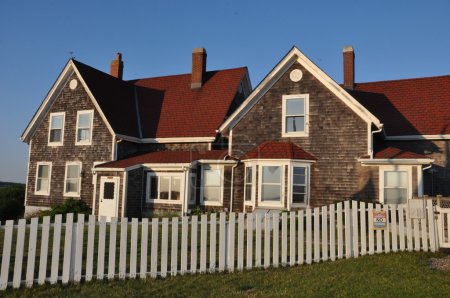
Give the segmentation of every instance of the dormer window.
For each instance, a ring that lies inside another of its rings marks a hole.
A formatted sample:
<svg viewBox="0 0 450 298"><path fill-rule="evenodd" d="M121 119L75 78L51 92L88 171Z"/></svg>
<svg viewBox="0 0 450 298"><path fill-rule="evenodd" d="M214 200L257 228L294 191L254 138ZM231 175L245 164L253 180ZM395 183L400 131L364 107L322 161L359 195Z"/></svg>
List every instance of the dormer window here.
<svg viewBox="0 0 450 298"><path fill-rule="evenodd" d="M65 114L64 112L61 112L57 113L50 113L49 130L48 145L51 146L59 146L63 145L64 126Z"/></svg>
<svg viewBox="0 0 450 298"><path fill-rule="evenodd" d="M308 134L309 116L308 118L309 102L309 94L299 94L297 95L284 95L282 99L283 100L282 113L282 137L297 137L307 136Z"/></svg>
<svg viewBox="0 0 450 298"><path fill-rule="evenodd" d="M92 136L93 114L93 110L88 110L90 111L78 111L77 115L76 140L76 145L90 145L92 140Z"/></svg>

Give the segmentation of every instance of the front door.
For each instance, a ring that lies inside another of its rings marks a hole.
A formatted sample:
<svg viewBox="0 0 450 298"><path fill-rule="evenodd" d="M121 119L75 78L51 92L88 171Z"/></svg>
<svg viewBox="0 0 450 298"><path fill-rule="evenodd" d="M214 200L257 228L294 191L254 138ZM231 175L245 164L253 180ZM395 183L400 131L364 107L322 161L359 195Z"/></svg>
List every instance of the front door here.
<svg viewBox="0 0 450 298"><path fill-rule="evenodd" d="M100 193L99 212L99 216L106 216L108 221L110 221L111 217L118 217L118 198L120 181L120 177L114 177L108 176L110 177L100 177Z"/></svg>

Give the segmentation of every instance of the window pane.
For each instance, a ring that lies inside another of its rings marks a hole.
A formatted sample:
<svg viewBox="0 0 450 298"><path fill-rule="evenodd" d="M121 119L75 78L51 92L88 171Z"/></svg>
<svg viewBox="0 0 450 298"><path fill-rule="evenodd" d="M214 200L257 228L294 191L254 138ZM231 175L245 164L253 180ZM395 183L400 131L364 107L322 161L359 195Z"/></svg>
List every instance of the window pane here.
<svg viewBox="0 0 450 298"><path fill-rule="evenodd" d="M281 167L279 166L263 166L263 172L262 183L280 183L281 179L280 180L281 174Z"/></svg>
<svg viewBox="0 0 450 298"><path fill-rule="evenodd" d="M304 185L306 181L306 180L304 175L295 175L293 177L294 179L293 183L299 185L297 184Z"/></svg>
<svg viewBox="0 0 450 298"><path fill-rule="evenodd" d="M220 186L221 184L221 171L218 169L208 169L204 170L204 185L207 186Z"/></svg>
<svg viewBox="0 0 450 298"><path fill-rule="evenodd" d="M106 199L114 199L115 185L115 183L113 182L106 182L104 183L103 198Z"/></svg>
<svg viewBox="0 0 450 298"><path fill-rule="evenodd" d="M73 192L77 193L78 191L78 180L74 179L69 180L69 178L66 182L66 193Z"/></svg>
<svg viewBox="0 0 450 298"><path fill-rule="evenodd" d="M305 203L305 195L303 194L293 194L293 203Z"/></svg>
<svg viewBox="0 0 450 298"><path fill-rule="evenodd" d="M37 182L36 189L37 192L41 191L45 191L45 193L48 189L48 179L42 179L38 178Z"/></svg>
<svg viewBox="0 0 450 298"><path fill-rule="evenodd" d="M293 193L306 193L306 187L304 186L298 186L294 185L293 188Z"/></svg>
<svg viewBox="0 0 450 298"><path fill-rule="evenodd" d="M247 201L251 201L251 192L252 188L251 185L246 185L245 190L245 200Z"/></svg>
<svg viewBox="0 0 450 298"><path fill-rule="evenodd" d="M386 171L384 174L385 183L385 187L407 187L407 172L405 171Z"/></svg>
<svg viewBox="0 0 450 298"><path fill-rule="evenodd" d="M305 175L305 170L307 170L303 167L294 167L294 175Z"/></svg>
<svg viewBox="0 0 450 298"><path fill-rule="evenodd" d="M290 99L286 100L286 115L304 115L304 100L302 99Z"/></svg>
<svg viewBox="0 0 450 298"><path fill-rule="evenodd" d="M63 119L62 115L58 115L60 116L52 116L51 119L51 129L62 129L62 125Z"/></svg>
<svg viewBox="0 0 450 298"><path fill-rule="evenodd" d="M89 128L91 123L91 113L87 113L85 114L79 114L78 125L79 128Z"/></svg>
<svg viewBox="0 0 450 298"><path fill-rule="evenodd" d="M170 179L170 178L171 177L160 177L160 199L164 200L168 200L169 198Z"/></svg>
<svg viewBox="0 0 450 298"><path fill-rule="evenodd" d="M189 197L190 201L195 201L196 199L195 195L196 193L196 178L195 176L191 176L190 179L190 186L189 184L190 193Z"/></svg>
<svg viewBox="0 0 450 298"><path fill-rule="evenodd" d="M261 197L263 201L280 201L281 195L281 190L280 185L263 185L262 188L262 195Z"/></svg>
<svg viewBox="0 0 450 298"><path fill-rule="evenodd" d="M79 178L79 166L77 165L68 165L67 168L67 178Z"/></svg>
<svg viewBox="0 0 450 298"><path fill-rule="evenodd" d="M50 142L60 142L61 140L61 129L52 129L50 132Z"/></svg>
<svg viewBox="0 0 450 298"><path fill-rule="evenodd" d="M384 191L385 204L402 204L406 203L407 199L407 189L405 188L386 188Z"/></svg>
<svg viewBox="0 0 450 298"><path fill-rule="evenodd" d="M181 179L177 177L172 177L171 194L171 200L179 200L181 196L180 189L181 191Z"/></svg>
<svg viewBox="0 0 450 298"><path fill-rule="evenodd" d="M47 165L39 165L38 170L38 177L41 178L48 178L49 176L49 166Z"/></svg>
<svg viewBox="0 0 450 298"><path fill-rule="evenodd" d="M286 132L300 132L304 131L304 116L300 116L296 117L286 117Z"/></svg>
<svg viewBox="0 0 450 298"><path fill-rule="evenodd" d="M203 191L203 200L206 201L220 201L220 186L208 186L210 187L205 187Z"/></svg>
<svg viewBox="0 0 450 298"><path fill-rule="evenodd" d="M150 179L150 199L153 200L157 199L158 189L158 177L154 176L153 175Z"/></svg>
<svg viewBox="0 0 450 298"><path fill-rule="evenodd" d="M250 167L246 167L246 182L248 183L252 183L252 168Z"/></svg>
<svg viewBox="0 0 450 298"><path fill-rule="evenodd" d="M77 141L79 142L82 141L89 141L90 139L90 129L78 129Z"/></svg>

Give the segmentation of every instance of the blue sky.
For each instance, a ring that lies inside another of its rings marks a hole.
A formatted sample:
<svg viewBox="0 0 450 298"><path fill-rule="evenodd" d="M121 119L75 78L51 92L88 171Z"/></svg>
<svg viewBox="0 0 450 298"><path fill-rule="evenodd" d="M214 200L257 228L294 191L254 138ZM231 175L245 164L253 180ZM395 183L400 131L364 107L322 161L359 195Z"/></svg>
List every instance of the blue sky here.
<svg viewBox="0 0 450 298"><path fill-rule="evenodd" d="M166 75L190 72L192 48L205 47L208 53L208 70L248 66L253 86L257 84L294 44L337 82L342 82L342 47L353 44L356 54L356 81L360 82L450 74L450 1L229 1L57 1L22 1L1 0L0 8L0 181L25 182L28 147L18 139L54 82L72 52L76 59L106 72L117 51L122 52L125 63L124 79Z"/></svg>

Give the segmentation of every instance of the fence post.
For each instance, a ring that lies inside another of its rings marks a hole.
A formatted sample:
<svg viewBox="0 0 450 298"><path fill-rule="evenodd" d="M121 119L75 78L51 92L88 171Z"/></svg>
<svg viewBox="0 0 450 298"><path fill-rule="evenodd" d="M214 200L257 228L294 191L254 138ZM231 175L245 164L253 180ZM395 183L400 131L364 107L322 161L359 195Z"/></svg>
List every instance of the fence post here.
<svg viewBox="0 0 450 298"><path fill-rule="evenodd" d="M346 258L348 258L352 257L353 253L352 252L352 221L350 205L350 200L349 202L348 200L344 202L345 222L345 254Z"/></svg>
<svg viewBox="0 0 450 298"><path fill-rule="evenodd" d="M62 282L63 284L67 284L71 278L71 268L72 268L71 264L73 247L74 247L73 231L73 213L66 214L65 240L64 249L63 273L62 278Z"/></svg>

